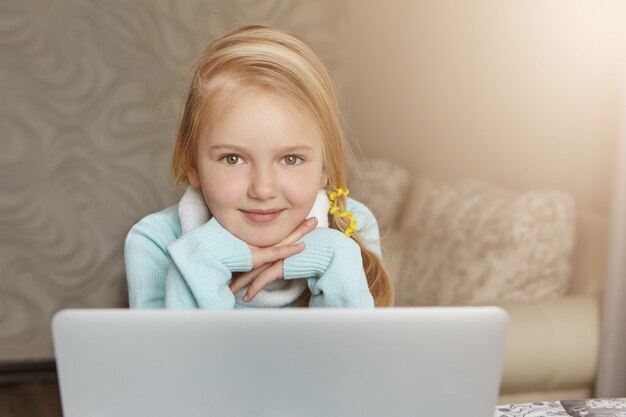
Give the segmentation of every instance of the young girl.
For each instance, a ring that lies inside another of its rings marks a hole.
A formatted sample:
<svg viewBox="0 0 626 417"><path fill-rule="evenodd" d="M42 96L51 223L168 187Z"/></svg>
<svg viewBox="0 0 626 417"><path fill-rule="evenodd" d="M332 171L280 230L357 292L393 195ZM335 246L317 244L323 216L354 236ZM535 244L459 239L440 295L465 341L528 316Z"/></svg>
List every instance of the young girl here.
<svg viewBox="0 0 626 417"><path fill-rule="evenodd" d="M173 170L177 183L188 188L179 204L144 218L131 229L126 239L125 254L130 306L134 308L226 308L308 306L360 307L387 306L391 304L390 283L380 258L379 233L375 219L367 207L348 197L345 179L345 161L349 153L341 128L338 106L331 80L322 64L310 48L299 40L278 30L260 26L244 26L213 42L200 59L193 77L180 125L173 157Z"/></svg>

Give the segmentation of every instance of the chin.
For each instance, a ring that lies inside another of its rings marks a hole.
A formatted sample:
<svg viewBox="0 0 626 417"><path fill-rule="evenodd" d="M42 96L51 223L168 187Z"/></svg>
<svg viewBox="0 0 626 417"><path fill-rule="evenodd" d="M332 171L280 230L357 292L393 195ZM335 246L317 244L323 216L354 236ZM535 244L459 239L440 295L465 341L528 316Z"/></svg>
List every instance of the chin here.
<svg viewBox="0 0 626 417"><path fill-rule="evenodd" d="M261 237L263 238L257 238L241 239L243 240L250 245L261 248L273 246L279 243L283 239L274 239L266 237Z"/></svg>
<svg viewBox="0 0 626 417"><path fill-rule="evenodd" d="M273 234L266 230L255 231L249 230L242 230L241 233L234 233L234 235L248 244L257 247L267 247L275 245L281 242L286 236L281 237L282 234L278 233L277 234L275 229Z"/></svg>

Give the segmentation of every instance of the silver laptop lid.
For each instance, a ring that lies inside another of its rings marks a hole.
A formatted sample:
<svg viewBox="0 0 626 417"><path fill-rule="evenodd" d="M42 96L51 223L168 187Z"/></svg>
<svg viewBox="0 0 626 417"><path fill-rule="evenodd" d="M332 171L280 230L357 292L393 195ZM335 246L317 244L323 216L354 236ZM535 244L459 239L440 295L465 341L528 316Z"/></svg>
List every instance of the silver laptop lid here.
<svg viewBox="0 0 626 417"><path fill-rule="evenodd" d="M220 311L128 310L64 310L53 318L53 335L64 417L250 417L412 417L416 416L457 417L484 417L493 415L498 392L505 340L506 312L494 307L468 308L396 308L369 310L341 309L275 309Z"/></svg>

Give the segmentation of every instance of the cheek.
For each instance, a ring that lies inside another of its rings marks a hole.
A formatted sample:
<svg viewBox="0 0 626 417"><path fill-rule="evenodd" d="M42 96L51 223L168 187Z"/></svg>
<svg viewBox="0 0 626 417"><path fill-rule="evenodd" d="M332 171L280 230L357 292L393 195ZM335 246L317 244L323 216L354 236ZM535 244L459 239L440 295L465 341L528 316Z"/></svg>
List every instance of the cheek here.
<svg viewBox="0 0 626 417"><path fill-rule="evenodd" d="M303 174L303 175L294 176L285 184L283 186L284 193L294 206L304 209L309 209L312 205L320 188L319 179L312 173Z"/></svg>
<svg viewBox="0 0 626 417"><path fill-rule="evenodd" d="M237 201L241 186L240 181L238 181L230 175L226 175L218 170L215 170L203 173L202 190L209 209L213 212L223 207L233 206Z"/></svg>

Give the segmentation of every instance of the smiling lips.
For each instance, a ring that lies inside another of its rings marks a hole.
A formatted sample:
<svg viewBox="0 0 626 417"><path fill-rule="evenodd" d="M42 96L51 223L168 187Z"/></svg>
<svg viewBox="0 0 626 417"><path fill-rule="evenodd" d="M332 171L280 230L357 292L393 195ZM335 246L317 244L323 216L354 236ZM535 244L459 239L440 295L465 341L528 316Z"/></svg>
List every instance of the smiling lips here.
<svg viewBox="0 0 626 417"><path fill-rule="evenodd" d="M263 223L271 221L275 219L281 214L284 209L271 209L269 210L250 210L252 211L241 210L247 218L255 222Z"/></svg>

